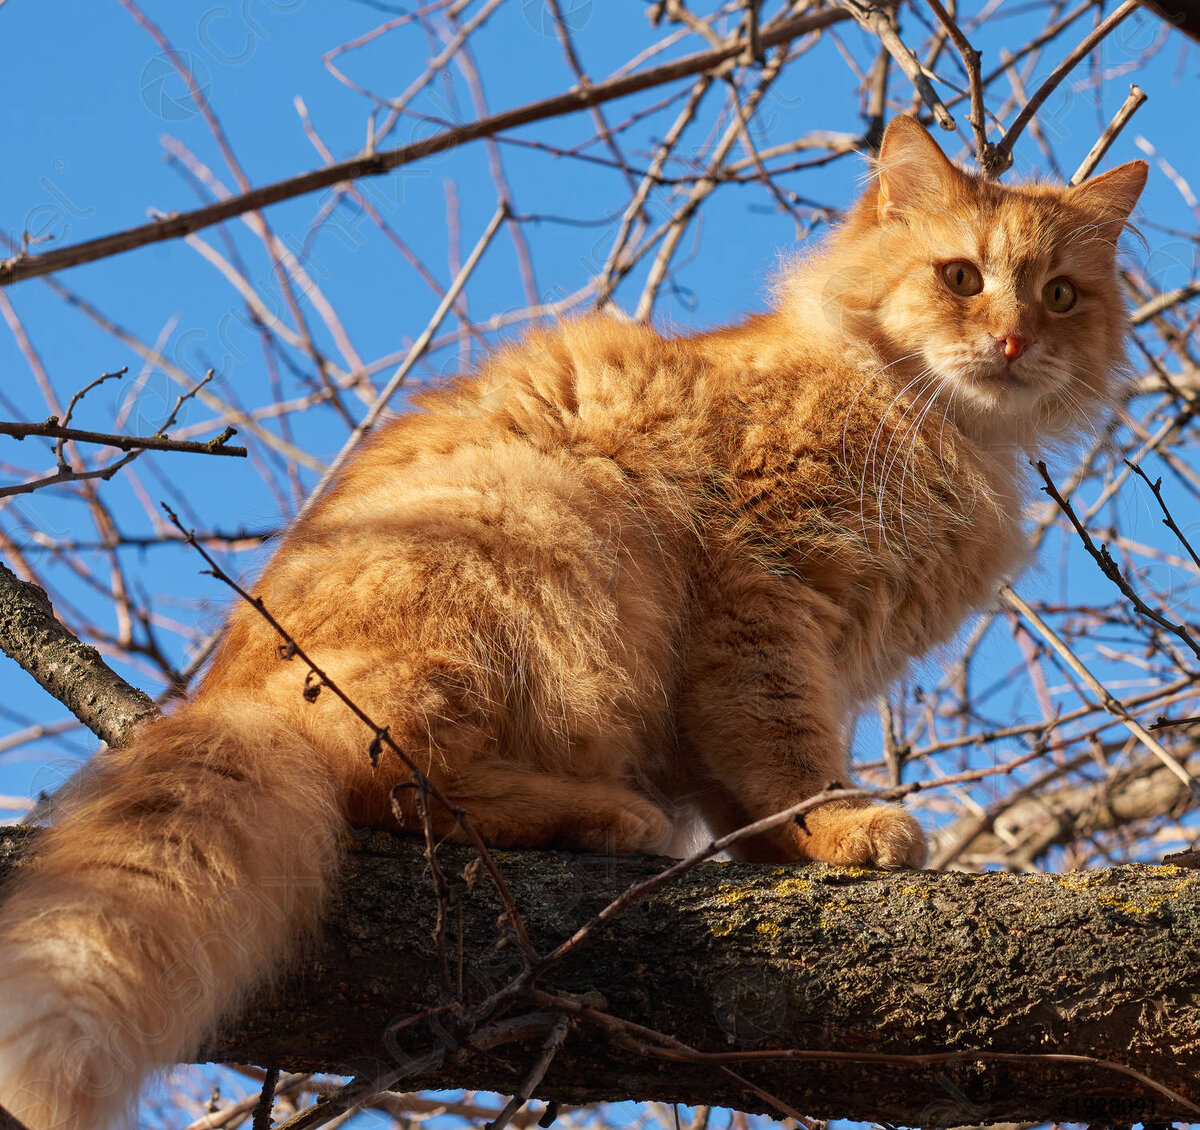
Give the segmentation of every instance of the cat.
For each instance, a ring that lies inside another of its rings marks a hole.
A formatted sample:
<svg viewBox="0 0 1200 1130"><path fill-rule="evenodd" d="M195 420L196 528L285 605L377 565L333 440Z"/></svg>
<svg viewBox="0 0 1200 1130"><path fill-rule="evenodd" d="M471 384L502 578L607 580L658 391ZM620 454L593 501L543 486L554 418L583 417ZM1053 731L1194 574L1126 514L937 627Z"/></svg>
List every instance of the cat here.
<svg viewBox="0 0 1200 1130"><path fill-rule="evenodd" d="M959 170L914 118L898 116L885 132L869 186L820 246L784 270L771 311L727 328L680 337L600 314L528 334L381 428L273 555L253 594L464 811L490 845L661 853L692 812L722 834L848 779L844 731L853 711L919 655L947 639L1022 561L1023 452L1036 443L1059 443L1099 419L1123 362L1124 317L1114 250L1147 178L1145 162L1132 162L1070 189L1040 183L1006 187ZM409 779L386 749L373 768L367 730L329 691L306 700L304 664L279 660L279 638L254 608L240 603L195 698L106 757L94 783L39 840L38 858L0 911L0 1103L34 1130L90 1130L122 1122L142 1078L184 1057L317 920L347 825L419 828ZM832 803L735 847L739 859L901 867L924 862L923 831L899 805ZM434 803L434 834L460 840L462 830Z"/></svg>

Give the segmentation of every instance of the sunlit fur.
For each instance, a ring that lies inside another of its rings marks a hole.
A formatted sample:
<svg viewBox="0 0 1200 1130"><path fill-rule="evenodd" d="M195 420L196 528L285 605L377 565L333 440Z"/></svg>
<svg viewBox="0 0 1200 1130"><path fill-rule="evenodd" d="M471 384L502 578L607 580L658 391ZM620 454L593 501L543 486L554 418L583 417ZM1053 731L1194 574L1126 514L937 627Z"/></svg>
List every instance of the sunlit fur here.
<svg viewBox="0 0 1200 1130"><path fill-rule="evenodd" d="M718 833L785 808L847 774L843 737L852 712L916 656L944 640L1022 559L1020 449L1044 435L1058 440L1096 417L1123 354L1113 246L1145 178L1144 165L1127 165L1081 189L995 186L957 172L911 118L889 127L874 179L843 225L781 280L777 308L729 329L674 339L612 317L595 317L531 333L379 430L306 519L290 531L253 591L326 670L448 793L492 844L662 851L696 812ZM390 754L372 770L366 729L327 691L306 702L304 665L279 659L275 633L251 607L240 605L196 698L115 755L38 848L39 860L0 913L0 1101L35 1129L90 1130L120 1122L143 1076L188 1055L215 1022L280 961L320 914L344 824L393 825L392 789L409 776ZM738 847L743 859L899 866L923 861L924 837L900 807L830 805ZM975 298L955 297L940 280L938 263L962 257L980 265L986 286ZM1042 282L1064 273L1082 294L1070 313L1052 316L1040 303ZM1032 343L1009 365L997 339L1016 333ZM434 805L436 834L460 839L454 823ZM412 790L400 791L400 824L413 827Z"/></svg>

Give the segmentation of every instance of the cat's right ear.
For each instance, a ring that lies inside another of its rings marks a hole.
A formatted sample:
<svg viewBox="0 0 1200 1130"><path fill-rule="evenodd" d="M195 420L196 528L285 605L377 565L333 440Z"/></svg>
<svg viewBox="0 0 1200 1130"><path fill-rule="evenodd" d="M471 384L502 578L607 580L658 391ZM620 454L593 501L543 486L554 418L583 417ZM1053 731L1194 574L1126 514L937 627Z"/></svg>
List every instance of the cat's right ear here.
<svg viewBox="0 0 1200 1130"><path fill-rule="evenodd" d="M878 218L882 222L910 208L928 208L939 204L952 195L951 189L961 175L925 128L911 115L899 115L890 122L882 138L877 163L878 188L877 201Z"/></svg>

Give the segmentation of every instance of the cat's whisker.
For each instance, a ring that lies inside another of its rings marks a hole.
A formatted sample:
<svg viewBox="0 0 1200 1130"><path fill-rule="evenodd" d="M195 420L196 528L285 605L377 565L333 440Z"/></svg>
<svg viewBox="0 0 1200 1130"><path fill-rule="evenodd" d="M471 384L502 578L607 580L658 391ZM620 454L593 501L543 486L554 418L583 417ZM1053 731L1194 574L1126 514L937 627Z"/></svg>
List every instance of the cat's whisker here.
<svg viewBox="0 0 1200 1130"><path fill-rule="evenodd" d="M892 367L919 355L919 351L913 351L875 369L859 388L852 399L846 411L843 424L841 440L841 448L844 466L849 470L850 464L847 448L847 430L855 408L860 398L870 385L877 380L885 372Z"/></svg>
<svg viewBox="0 0 1200 1130"><path fill-rule="evenodd" d="M942 386L941 378L934 373L932 385L932 394L928 402L910 431L911 439L905 459L901 468L897 508L899 513L901 534L907 551L911 552L907 531L904 499L906 479L911 468L913 477L914 492L919 489L916 477L916 450L923 437L925 424L934 407L938 404ZM928 487L928 476L924 482Z"/></svg>
<svg viewBox="0 0 1200 1130"><path fill-rule="evenodd" d="M909 437L913 437L914 446L917 441L920 426L928 409L933 404L933 400L923 409L919 407L922 395L935 385L938 379L936 373L927 368L922 375L929 379L924 380L901 417L901 422L910 409L917 408L917 413L902 435L898 427L892 435L884 454L884 471L878 493L878 512L880 530L886 544L884 501L895 463L903 453ZM905 547L909 549L905 526L903 507L903 495L904 477L902 469L896 507L896 513ZM888 456L894 443L896 447L896 454L889 463Z"/></svg>
<svg viewBox="0 0 1200 1130"><path fill-rule="evenodd" d="M860 500L860 513L864 537L868 536L865 514L867 486L867 477L871 476L871 485L881 507L884 485L877 474L878 466L878 445L884 430L888 425L888 419L893 409L912 385L922 382L930 371L923 368L897 392L882 411L863 456L863 465L859 496ZM880 531L885 547L888 545L881 514L880 523ZM897 424L902 420L911 406L909 403L904 409Z"/></svg>

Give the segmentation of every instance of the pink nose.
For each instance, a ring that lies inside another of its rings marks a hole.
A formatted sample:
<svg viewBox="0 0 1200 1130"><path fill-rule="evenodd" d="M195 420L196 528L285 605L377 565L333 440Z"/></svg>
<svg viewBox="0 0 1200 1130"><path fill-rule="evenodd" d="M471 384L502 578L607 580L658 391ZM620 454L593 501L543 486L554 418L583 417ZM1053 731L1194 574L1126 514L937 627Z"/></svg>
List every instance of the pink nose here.
<svg viewBox="0 0 1200 1130"><path fill-rule="evenodd" d="M1023 354L1030 344L1030 340L1015 334L1008 334L997 337L997 344L1002 348L1005 358L1010 361L1015 360Z"/></svg>

